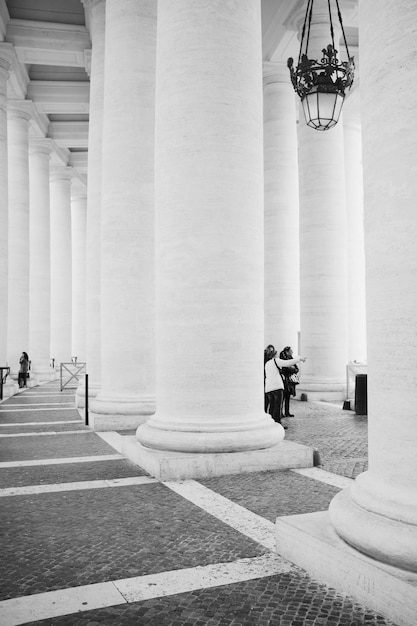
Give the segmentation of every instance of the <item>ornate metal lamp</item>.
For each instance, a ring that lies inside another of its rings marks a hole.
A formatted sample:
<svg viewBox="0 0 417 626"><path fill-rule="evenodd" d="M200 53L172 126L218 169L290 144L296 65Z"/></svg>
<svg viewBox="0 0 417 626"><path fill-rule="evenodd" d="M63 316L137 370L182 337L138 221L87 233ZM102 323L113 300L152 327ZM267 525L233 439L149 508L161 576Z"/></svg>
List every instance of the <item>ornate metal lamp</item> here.
<svg viewBox="0 0 417 626"><path fill-rule="evenodd" d="M337 56L338 51L335 47L333 24L331 5L331 0L327 0L328 6L331 43L322 49L323 56L320 60L308 59L308 49L314 0L308 0L302 33L298 63L294 69L293 58L289 58L287 63L290 73L291 81L295 91L300 97L307 125L317 130L328 130L337 124L345 97L346 90L350 89L354 78L354 58L350 56L345 34L338 0L335 0L339 21L347 54L348 61L340 63Z"/></svg>

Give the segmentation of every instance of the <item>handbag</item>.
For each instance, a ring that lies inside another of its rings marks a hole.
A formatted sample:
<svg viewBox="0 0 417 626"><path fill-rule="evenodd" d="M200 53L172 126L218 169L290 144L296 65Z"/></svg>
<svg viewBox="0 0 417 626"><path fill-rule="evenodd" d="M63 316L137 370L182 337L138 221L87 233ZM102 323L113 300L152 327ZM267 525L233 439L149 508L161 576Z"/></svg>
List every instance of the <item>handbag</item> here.
<svg viewBox="0 0 417 626"><path fill-rule="evenodd" d="M294 373L289 376L289 381L296 385L300 383L299 376L299 374L298 373Z"/></svg>

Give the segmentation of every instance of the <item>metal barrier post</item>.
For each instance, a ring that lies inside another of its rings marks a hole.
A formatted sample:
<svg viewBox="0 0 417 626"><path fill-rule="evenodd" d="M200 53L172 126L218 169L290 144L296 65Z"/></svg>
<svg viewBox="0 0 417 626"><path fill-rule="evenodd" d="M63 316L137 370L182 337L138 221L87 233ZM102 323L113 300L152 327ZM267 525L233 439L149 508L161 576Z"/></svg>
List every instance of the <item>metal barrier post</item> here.
<svg viewBox="0 0 417 626"><path fill-rule="evenodd" d="M88 411L88 374L85 374L85 425L89 426Z"/></svg>
<svg viewBox="0 0 417 626"><path fill-rule="evenodd" d="M6 381L8 374L9 376L10 371L10 367L6 366L7 367L0 367L0 400L3 400L3 385ZM3 370L7 371L6 372L6 373L3 377Z"/></svg>

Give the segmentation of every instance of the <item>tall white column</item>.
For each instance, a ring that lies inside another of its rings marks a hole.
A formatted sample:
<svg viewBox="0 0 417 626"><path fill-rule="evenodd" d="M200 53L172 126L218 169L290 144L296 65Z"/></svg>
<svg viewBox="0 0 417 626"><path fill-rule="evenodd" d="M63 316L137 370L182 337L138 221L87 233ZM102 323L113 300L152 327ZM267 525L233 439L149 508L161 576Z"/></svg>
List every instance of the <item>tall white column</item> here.
<svg viewBox="0 0 417 626"><path fill-rule="evenodd" d="M72 260L72 341L71 356L77 357L77 362L85 362L86 358L85 348L86 340L85 316L86 306L86 282L85 278L86 260L86 224L87 202L87 193L86 189L78 188L73 188L71 196Z"/></svg>
<svg viewBox="0 0 417 626"><path fill-rule="evenodd" d="M0 300L0 366L4 366L8 365L7 350L8 314L8 270L9 264L8 259L9 255L8 208L8 160L7 137L7 82L10 68L14 58L13 51L11 44L0 43L0 48L0 222L2 226L0 229L0 293L2 294Z"/></svg>
<svg viewBox="0 0 417 626"><path fill-rule="evenodd" d="M51 357L55 359L55 369L59 368L60 362L70 362L71 357L72 303L72 262L71 239L71 181L73 173L71 167L53 166L50 170L50 198L51 212L50 216L51 234L51 343L50 350Z"/></svg>
<svg viewBox="0 0 417 626"><path fill-rule="evenodd" d="M155 412L154 371L154 132L155 107L156 3L152 0L107 0L106 8L104 114L103 121L103 172L102 177L101 242L101 390L91 405L90 424L94 429L131 428L143 423L149 415Z"/></svg>
<svg viewBox="0 0 417 626"><path fill-rule="evenodd" d="M417 270L417 231L416 208L417 184L415 150L417 143L417 128L414 117L417 104L416 73L417 40L414 33L417 20L417 4L406 0L370 0L360 4L361 77L361 105L363 149L368 348L368 402L369 470L358 477L352 487L343 491L331 502L330 515L335 529L350 545L380 561L417 573L417 436L416 417L417 395L416 375L417 369L417 293L414 287Z"/></svg>
<svg viewBox="0 0 417 626"><path fill-rule="evenodd" d="M359 105L359 92L357 88L347 99L343 112L346 190L348 242L348 312L349 328L348 357L349 361L366 361L367 354L366 345L365 262L363 212L363 187L362 154L361 123Z"/></svg>
<svg viewBox="0 0 417 626"><path fill-rule="evenodd" d="M224 452L268 448L283 439L283 428L263 412L263 192L261 17L259 0L177 1L162 0L158 6L156 101L156 187L157 413L136 431L139 442L151 448L189 452Z"/></svg>
<svg viewBox="0 0 417 626"><path fill-rule="evenodd" d="M100 250L102 158L103 103L104 83L105 0L82 0L87 14L92 45L90 81L90 105L88 151L88 170L86 272L86 358L89 377L89 396L94 397L100 389L101 379L101 316L100 293L101 270L100 264L101 254ZM76 400L79 407L84 407L85 389L83 380L78 389Z"/></svg>
<svg viewBox="0 0 417 626"><path fill-rule="evenodd" d="M50 301L51 282L50 277L51 266L50 255L50 207L49 166L51 147L51 142L47 139L31 139L29 150L30 211L30 274L29 345L32 364L32 372L38 380L50 380L55 376L50 367L50 334L51 330Z"/></svg>
<svg viewBox="0 0 417 626"><path fill-rule="evenodd" d="M287 64L266 62L264 66L264 127L265 247L265 345L272 344L280 351L285 345L291 345L296 353L298 349L298 334L300 327L299 270L299 212L298 189L298 157L296 119L296 104L295 95L290 82Z"/></svg>
<svg viewBox="0 0 417 626"><path fill-rule="evenodd" d="M11 367L11 371L16 377L19 367L19 361L22 351L29 352L29 206L30 202L29 185L29 171L28 138L29 122L32 112L32 103L24 100L14 100L8 102L8 161L9 183L8 187L9 209L9 273L8 326L8 362Z"/></svg>
<svg viewBox="0 0 417 626"><path fill-rule="evenodd" d="M299 144L300 224L300 292L301 350L308 358L304 366L300 391L307 392L309 399L328 399L341 400L345 398L348 337L347 298L347 229L344 164L343 125L342 120L332 129L320 132L307 126L300 104ZM327 0L316 0L313 13L308 57L320 59L324 47L331 43Z"/></svg>

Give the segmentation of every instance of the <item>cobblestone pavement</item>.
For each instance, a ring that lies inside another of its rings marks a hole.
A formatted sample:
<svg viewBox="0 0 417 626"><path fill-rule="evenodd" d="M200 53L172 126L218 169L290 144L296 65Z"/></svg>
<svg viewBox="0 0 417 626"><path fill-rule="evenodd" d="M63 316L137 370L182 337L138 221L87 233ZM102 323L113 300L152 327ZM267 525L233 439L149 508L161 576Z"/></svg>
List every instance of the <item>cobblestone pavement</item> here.
<svg viewBox="0 0 417 626"><path fill-rule="evenodd" d="M0 564L0 625L7 626L20 623L59 626L132 625L147 626L220 625L243 626L329 626L392 625L389 621L310 577L307 573L277 556L280 565L274 572L237 578L232 573L234 563L257 563L271 553L269 549L174 491L122 457L97 434L86 428L74 407L74 392L65 391L60 396L58 383L50 383L26 391L0 404L0 476L2 557ZM261 518L272 527L276 517L325 510L339 488L290 471L271 471L201 480L197 483ZM292 402L295 417L287 419L286 438L315 447L321 468L351 478L367 467L367 420L334 405L319 403ZM38 605L38 594L68 592L78 587L81 593L100 584L151 575L158 577L171 576L179 584L189 569L197 578L204 569L219 566L231 569L228 583L189 585L182 593L160 592L149 598L135 597L122 603L112 602L103 587L100 606L88 610L87 600L55 617L51 607L60 602L51 599L46 614ZM26 618L19 618L18 605L7 603L27 596L32 607ZM40 492L11 495L1 490L37 486ZM84 489L71 484L90 481ZM132 431L120 431L121 436Z"/></svg>

